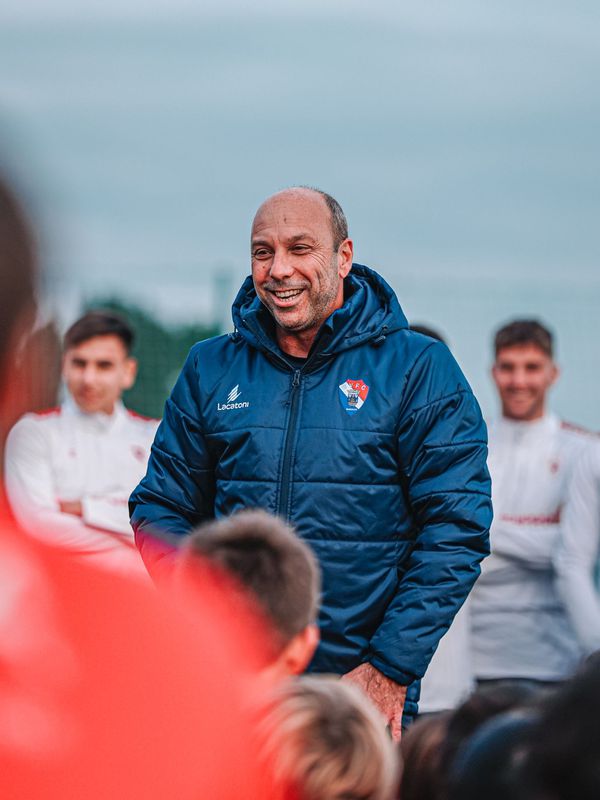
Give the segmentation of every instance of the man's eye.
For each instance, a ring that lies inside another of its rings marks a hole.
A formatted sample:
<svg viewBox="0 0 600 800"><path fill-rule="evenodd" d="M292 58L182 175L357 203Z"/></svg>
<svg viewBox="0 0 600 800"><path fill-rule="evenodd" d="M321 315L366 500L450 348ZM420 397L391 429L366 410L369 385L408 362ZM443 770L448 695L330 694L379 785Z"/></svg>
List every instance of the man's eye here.
<svg viewBox="0 0 600 800"><path fill-rule="evenodd" d="M253 251L253 257L257 259L262 259L266 258L270 255L270 251L266 248L258 248Z"/></svg>
<svg viewBox="0 0 600 800"><path fill-rule="evenodd" d="M309 249L308 245L302 244L297 244L292 247L292 252L296 253L300 253L308 251Z"/></svg>

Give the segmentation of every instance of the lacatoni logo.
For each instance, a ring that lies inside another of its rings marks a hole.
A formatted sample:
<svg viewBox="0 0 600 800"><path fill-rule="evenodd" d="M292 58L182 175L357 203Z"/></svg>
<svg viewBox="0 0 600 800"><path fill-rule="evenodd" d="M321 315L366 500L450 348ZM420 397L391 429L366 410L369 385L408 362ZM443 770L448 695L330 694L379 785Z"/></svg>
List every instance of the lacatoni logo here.
<svg viewBox="0 0 600 800"><path fill-rule="evenodd" d="M232 388L227 397L226 404L217 403L217 411L226 411L243 408L247 408L251 405L248 401L236 402L242 393L239 389L239 384Z"/></svg>

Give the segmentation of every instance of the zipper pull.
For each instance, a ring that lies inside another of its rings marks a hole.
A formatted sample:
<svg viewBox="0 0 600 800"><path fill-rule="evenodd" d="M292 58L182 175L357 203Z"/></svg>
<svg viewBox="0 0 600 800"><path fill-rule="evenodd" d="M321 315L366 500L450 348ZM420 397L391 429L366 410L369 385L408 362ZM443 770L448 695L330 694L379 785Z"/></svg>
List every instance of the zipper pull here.
<svg viewBox="0 0 600 800"><path fill-rule="evenodd" d="M294 375L292 386L292 388L296 389L300 385L300 381L301 371L299 370L295 370Z"/></svg>

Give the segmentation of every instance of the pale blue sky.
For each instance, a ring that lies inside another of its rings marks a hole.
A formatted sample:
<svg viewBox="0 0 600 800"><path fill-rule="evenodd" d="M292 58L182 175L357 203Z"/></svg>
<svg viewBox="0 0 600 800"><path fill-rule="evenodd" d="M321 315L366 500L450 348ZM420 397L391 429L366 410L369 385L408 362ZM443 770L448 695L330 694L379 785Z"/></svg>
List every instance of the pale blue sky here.
<svg viewBox="0 0 600 800"><path fill-rule="evenodd" d="M211 314L213 274L225 264L232 284L220 292L226 305L248 267L247 242L252 213L266 195L290 183L316 184L337 196L347 212L359 260L379 269L394 286L410 319L428 320L444 330L489 413L495 408L488 375L490 329L513 314L540 314L556 327L565 374L555 394L558 410L578 421L600 428L598 304L600 300L600 167L599 138L600 10L593 2L441 2L417 4L312 2L296 6L259 1L248 14L245 3L188 2L88 3L5 0L0 11L0 108L6 151L25 187L32 187L48 238L47 257L62 276L60 298L71 308L81 295L109 289L143 301L168 318Z"/></svg>

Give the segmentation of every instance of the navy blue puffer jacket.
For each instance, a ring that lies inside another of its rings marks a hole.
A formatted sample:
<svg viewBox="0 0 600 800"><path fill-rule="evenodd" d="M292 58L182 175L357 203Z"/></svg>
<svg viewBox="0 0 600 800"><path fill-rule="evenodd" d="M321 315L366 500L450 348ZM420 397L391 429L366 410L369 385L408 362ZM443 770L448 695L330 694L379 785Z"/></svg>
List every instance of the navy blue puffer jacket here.
<svg viewBox="0 0 600 800"><path fill-rule="evenodd" d="M248 507L260 507L288 518L317 554L324 575L320 622L322 641L311 668L342 674L366 660L400 684L409 684L423 675L438 642L478 576L480 560L488 553L488 531L491 521L490 483L486 465L486 433L479 407L464 376L445 345L409 330L395 295L383 279L365 266L355 265L345 282L345 303L324 322L305 365L297 369L276 345L273 319L256 296L251 279L245 281L233 306L235 333L195 344L169 400L153 447L147 474L131 497L132 520L138 545L152 573L162 551L151 543L153 529L184 535L200 522Z"/></svg>

